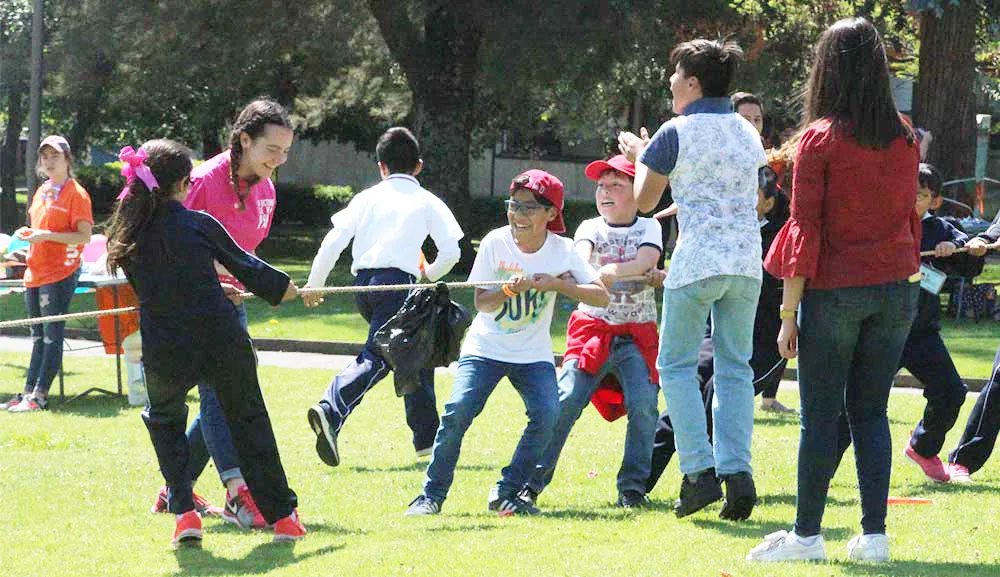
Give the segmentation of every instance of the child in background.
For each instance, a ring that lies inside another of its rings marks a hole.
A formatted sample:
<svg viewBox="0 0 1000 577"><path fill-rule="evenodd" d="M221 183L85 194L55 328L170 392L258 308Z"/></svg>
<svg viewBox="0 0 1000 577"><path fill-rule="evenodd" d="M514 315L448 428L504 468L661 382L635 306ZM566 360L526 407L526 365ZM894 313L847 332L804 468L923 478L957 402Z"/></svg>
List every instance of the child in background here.
<svg viewBox="0 0 1000 577"><path fill-rule="evenodd" d="M920 293L917 311L899 363L923 384L923 394L927 401L922 420L917 424L904 451L905 456L920 467L927 477L936 482L948 482L949 474L937 454L942 448L947 434L954 425L965 400L967 388L960 377L940 334L940 298L938 293L923 289ZM915 209L922 220L921 251L934 251L934 257L923 257L923 265L946 264L948 260L967 258L966 255L953 255L955 250L964 246L969 237L941 218L933 216L929 211L940 206L943 178L933 165L921 163L919 167L918 185Z"/></svg>
<svg viewBox="0 0 1000 577"><path fill-rule="evenodd" d="M45 138L40 144L37 170L48 177L35 193L29 209L31 227L23 227L14 232L17 237L30 243L24 280L26 307L29 317L57 315L67 313L79 277L83 247L90 241L93 225L91 200L87 192L72 176L72 156L68 142L61 136L52 135ZM49 388L61 369L65 322L52 322L30 326L33 345L24 391L0 406L12 413L34 412L46 408Z"/></svg>
<svg viewBox="0 0 1000 577"><path fill-rule="evenodd" d="M242 250L213 216L185 209L181 203L187 194L192 166L189 150L172 140L155 140L145 143L138 152L126 147L121 155L128 181L109 225L108 271L121 267L140 300L140 326L145 374L149 403L142 413L167 487L167 509L177 517L173 545L201 545L201 516L195 509L190 471L190 448L185 435L187 392L200 382L211 382L234 441L245 479L266 522L274 525L274 541L296 540L306 535L296 512L297 497L288 486L257 377L255 352L237 311L217 279L215 263L220 263L251 291L273 305L295 298L297 290L287 275Z"/></svg>
<svg viewBox="0 0 1000 577"><path fill-rule="evenodd" d="M474 299L478 312L464 340L452 391L436 436L422 493L409 506L406 516L438 514L450 490L464 435L501 379L506 376L524 401L529 420L509 465L504 468L494 496L487 505L502 516L539 513L535 506L518 495L550 442L559 411L559 396L553 359L550 327L557 293L595 307L607 307L610 299L599 279L600 275L573 250L571 240L555 234L565 232L562 215L563 185L555 176L540 170L529 170L512 180L507 208L509 225L488 233L483 239L468 281L508 281L500 288L476 288Z"/></svg>
<svg viewBox="0 0 1000 577"><path fill-rule="evenodd" d="M636 168L622 154L609 159L592 162L585 169L586 177L597 182L596 203L600 216L581 223L574 238L574 249L582 259L598 269L602 284L609 289L611 299L607 307L593 307L582 302L570 317L567 329L567 348L558 380L560 413L551 442L521 496L534 503L538 495L551 481L562 449L572 428L605 376L614 375L621 387L628 419L623 461L617 477L618 506L625 508L643 507L648 504L645 487L649 472L657 417L658 377L655 366L658 341L655 291L646 280L619 281L624 277L642 277L655 268L662 252L661 227L655 219L638 217L632 186Z"/></svg>

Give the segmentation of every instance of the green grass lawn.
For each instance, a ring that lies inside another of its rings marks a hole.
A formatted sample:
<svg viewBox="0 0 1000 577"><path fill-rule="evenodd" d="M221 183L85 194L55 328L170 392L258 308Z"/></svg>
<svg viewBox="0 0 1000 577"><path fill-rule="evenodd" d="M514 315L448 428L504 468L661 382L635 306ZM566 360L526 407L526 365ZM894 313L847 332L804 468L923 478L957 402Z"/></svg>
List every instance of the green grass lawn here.
<svg viewBox="0 0 1000 577"><path fill-rule="evenodd" d="M933 498L932 506L890 506L888 522L894 562L880 566L846 562L845 543L860 529L857 484L850 454L832 484L824 525L830 562L819 564L752 565L742 560L747 551L772 531L789 528L794 515L798 423L794 418L757 417L753 455L761 503L747 523L719 521L717 506L680 521L669 510L679 488L677 465L672 463L652 496L654 509L630 513L612 507L624 433L624 420L608 424L588 408L571 436L553 484L539 502L545 514L536 518L499 518L486 511L486 494L510 456L525 422L523 404L505 380L467 434L451 494L440 516L416 519L402 517L407 503L419 493L426 463L415 462L401 403L387 381L374 389L352 417L339 439L343 465L332 469L319 463L304 411L326 386L332 371L261 368L261 379L287 474L300 499L300 512L310 534L294 547L271 544L267 532L247 533L214 519L206 520L204 549L173 552L169 546L173 517L148 513L162 479L138 411L110 398L92 397L36 415L0 415L0 475L4 505L0 510L0 574L7 576L125 576L324 575L373 576L585 575L770 576L994 576L1000 574L994 517L1000 506L1000 466L994 458L968 487L930 485L908 462L895 458L891 494ZM68 368L68 391L114 382L113 362L107 358L76 358ZM894 394L890 406L893 441L897 454L923 407L923 398L912 394ZM0 394L18 391L29 356L9 354L0 363ZM224 493L210 468L196 489L217 504ZM450 391L451 376L438 376L439 408ZM790 405L796 401L794 388L783 388L779 398ZM959 422L963 424L972 403L970 396ZM946 447L953 447L959 431L953 431Z"/></svg>

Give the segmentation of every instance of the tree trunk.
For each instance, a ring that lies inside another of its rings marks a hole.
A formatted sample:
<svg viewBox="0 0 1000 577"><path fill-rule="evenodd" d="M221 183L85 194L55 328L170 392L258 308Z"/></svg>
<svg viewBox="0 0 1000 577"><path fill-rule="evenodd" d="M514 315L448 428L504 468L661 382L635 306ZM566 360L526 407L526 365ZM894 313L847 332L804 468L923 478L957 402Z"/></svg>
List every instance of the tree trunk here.
<svg viewBox="0 0 1000 577"><path fill-rule="evenodd" d="M369 0L369 7L379 24L380 30L394 58L402 67L413 95L415 111L415 132L420 142L425 167L420 180L428 189L443 197L461 225L470 223L472 202L469 186L469 160L479 49L484 33L475 18L475 11L460 3L439 3L424 16L422 35L406 17L406 12L393 2ZM470 270L474 257L470 239L466 236L461 243L462 257L458 270Z"/></svg>
<svg viewBox="0 0 1000 577"><path fill-rule="evenodd" d="M481 37L481 33L442 9L428 16L424 49L425 67L422 74L416 74L410 82L413 91L416 113L415 126L425 164L422 179L428 189L442 196L460 223L470 223L472 201L469 186L469 160L475 92L474 88L478 65L477 56ZM462 262L470 267L474 259L470 239L465 238Z"/></svg>
<svg viewBox="0 0 1000 577"><path fill-rule="evenodd" d="M919 37L920 41L919 68L914 117L916 125L929 129L934 135L929 152L929 161L938 167L946 179L970 178L974 172L976 135L975 118L975 39L977 4L972 0L962 0L958 5L942 2L944 13L939 19L932 10L921 13ZM955 189L959 200L972 206L973 196L971 187Z"/></svg>
<svg viewBox="0 0 1000 577"><path fill-rule="evenodd" d="M219 131L217 127L203 126L201 132L203 158L208 159L220 153L223 149L219 137Z"/></svg>
<svg viewBox="0 0 1000 577"><path fill-rule="evenodd" d="M100 118L102 109L106 101L114 70L114 65L102 50L96 54L93 66L89 73L86 93L73 98L73 123L68 136L77 163L83 159L89 139L89 135L95 125Z"/></svg>
<svg viewBox="0 0 1000 577"><path fill-rule="evenodd" d="M7 124L0 156L2 180L2 194L0 194L0 231L8 233L19 227L23 220L19 213L16 198L16 175L20 172L17 161L17 153L20 135L24 120L22 116L23 98L27 88L22 85L8 85Z"/></svg>

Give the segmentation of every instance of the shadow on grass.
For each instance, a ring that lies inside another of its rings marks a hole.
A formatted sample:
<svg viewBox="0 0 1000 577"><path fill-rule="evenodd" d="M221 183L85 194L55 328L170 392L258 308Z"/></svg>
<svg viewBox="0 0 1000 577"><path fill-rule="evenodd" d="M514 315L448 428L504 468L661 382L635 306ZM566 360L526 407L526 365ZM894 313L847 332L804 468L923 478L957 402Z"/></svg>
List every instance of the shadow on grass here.
<svg viewBox="0 0 1000 577"><path fill-rule="evenodd" d="M478 524L454 524L425 528L423 529L429 532L457 532L461 533L475 531L488 531L502 528L502 525L496 524L480 523Z"/></svg>
<svg viewBox="0 0 1000 577"><path fill-rule="evenodd" d="M701 528L716 531L731 536L745 538L757 538L761 540L767 535L777 531L790 529L791 522L784 523L775 521L763 522L752 519L736 522L717 519L693 519L692 523ZM823 537L828 540L843 540L855 535L855 530L843 527L823 527Z"/></svg>
<svg viewBox="0 0 1000 577"><path fill-rule="evenodd" d="M72 398L72 392L61 402L56 394L52 394L51 399L50 410L56 414L64 414L98 418L111 418L120 416L123 410L128 408L127 398L100 394L93 394L76 399L71 402L66 402Z"/></svg>
<svg viewBox="0 0 1000 577"><path fill-rule="evenodd" d="M759 495L759 502L758 506L763 506L780 504L795 505L797 500L797 495L789 493L775 493L773 494L763 494ZM858 506L859 500L855 498L843 499L828 495L825 503L829 506Z"/></svg>
<svg viewBox="0 0 1000 577"><path fill-rule="evenodd" d="M864 575L883 577L930 577L951 576L974 577L978 576L989 577L1000 575L1000 565L995 563L989 564L946 562L926 562L911 560L900 560L887 563L863 563L847 561L834 561L830 563L840 566L846 575Z"/></svg>
<svg viewBox="0 0 1000 577"><path fill-rule="evenodd" d="M997 486L984 483L963 484L955 483L935 483L928 480L915 486L909 486L898 491L899 496L914 497L928 497L934 495L964 494L983 493L996 494L997 490Z"/></svg>
<svg viewBox="0 0 1000 577"><path fill-rule="evenodd" d="M309 535L315 534L334 535L346 535L355 533L356 532L340 525L325 523L312 523L306 522L306 529ZM203 530L205 533L214 534L235 534L244 535L250 532L238 526L221 520L219 523L210 524L206 524ZM265 529L263 530L254 530L252 534L270 535L271 529Z"/></svg>
<svg viewBox="0 0 1000 577"><path fill-rule="evenodd" d="M262 574L315 557L328 554L343 548L343 545L331 545L300 555L295 555L295 543L272 543L268 542L257 546L243 559L232 559L216 556L210 551L199 548L181 548L174 552L180 569L175 575L197 576Z"/></svg>
<svg viewBox="0 0 1000 577"><path fill-rule="evenodd" d="M359 473L385 473L402 472L423 471L427 469L429 461L417 461L409 464L383 467L354 466L350 468L352 472ZM474 471L492 471L499 470L499 466L488 465L484 464L458 465L455 470Z"/></svg>

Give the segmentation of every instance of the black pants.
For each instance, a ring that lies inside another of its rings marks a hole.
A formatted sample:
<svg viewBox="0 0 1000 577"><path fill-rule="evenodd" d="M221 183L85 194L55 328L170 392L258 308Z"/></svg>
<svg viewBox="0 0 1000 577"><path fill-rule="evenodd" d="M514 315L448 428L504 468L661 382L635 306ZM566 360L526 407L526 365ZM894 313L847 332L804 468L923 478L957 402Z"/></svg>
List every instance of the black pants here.
<svg viewBox="0 0 1000 577"><path fill-rule="evenodd" d="M660 415L655 434L650 475L646 483L646 493L652 491L676 450L672 424L666 409ZM712 407L714 395L714 349L710 336L702 341L699 356L697 376L702 393L706 413L707 431L710 441L712 437L713 422ZM760 376L755 375L754 386L755 395L770 391L776 392L784 371L787 361L781 358L771 370Z"/></svg>
<svg viewBox="0 0 1000 577"><path fill-rule="evenodd" d="M408 294L407 290L384 292L356 293L356 304L359 312L370 325L368 337L362 352L332 380L321 401L327 407L332 427L339 431L347 417L362 400L365 394L388 374L390 367L378 350L374 342L374 333L400 310ZM416 451L432 447L439 424L435 397L433 368L421 370L419 377L421 387L416 391L403 397L407 423L413 433L413 444ZM389 268L385 269L364 269L359 271L353 284L359 286L403 284L413 283L415 277L399 269Z"/></svg>
<svg viewBox="0 0 1000 577"><path fill-rule="evenodd" d="M998 349L994 362L991 378L980 393L969 417L964 432L957 448L951 454L948 460L967 467L972 474L981 469L992 453L1000 430L1000 390L998 384L1000 369L1000 349Z"/></svg>
<svg viewBox="0 0 1000 577"><path fill-rule="evenodd" d="M967 387L962 381L938 331L911 331L903 350L900 365L906 369L923 384L923 395L927 401L923 417L914 430L909 443L920 456L931 458L941 451L947 434L956 422L967 393Z"/></svg>
<svg viewBox="0 0 1000 577"><path fill-rule="evenodd" d="M218 343L213 346L144 349L144 367L149 403L142 416L150 435L168 490L169 511L180 514L194 509L189 445L185 433L188 410L185 401L186 393L200 382L212 382L233 438L244 478L265 520L270 523L289 515L297 505L296 494L289 488L257 377L256 356L249 337L224 344Z"/></svg>

